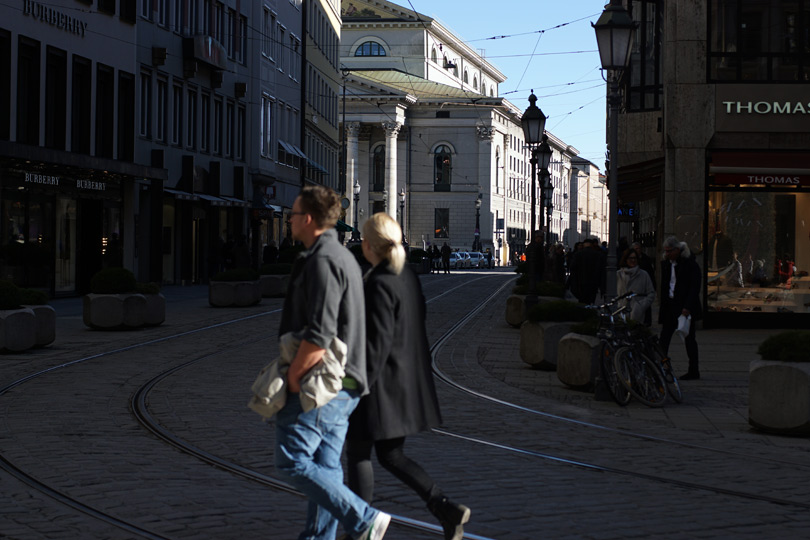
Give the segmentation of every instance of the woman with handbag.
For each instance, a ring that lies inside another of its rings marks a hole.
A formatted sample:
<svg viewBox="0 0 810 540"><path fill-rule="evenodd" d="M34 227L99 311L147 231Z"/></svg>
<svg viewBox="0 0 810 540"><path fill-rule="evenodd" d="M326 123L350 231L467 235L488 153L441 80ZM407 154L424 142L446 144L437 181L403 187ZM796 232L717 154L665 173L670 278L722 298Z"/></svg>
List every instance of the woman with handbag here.
<svg viewBox="0 0 810 540"><path fill-rule="evenodd" d="M402 232L396 221L385 213L376 213L364 224L362 246L364 256L373 266L366 275L364 285L367 327L367 362L369 394L362 398L350 421L347 438L348 482L351 489L366 501L372 501L374 485L371 452L373 447L381 465L416 492L427 504L428 509L440 520L446 540L460 540L463 535L463 524L469 520L470 508L451 502L422 467L403 453L405 437L438 426L441 422L439 407L432 375L431 360L425 326L425 303L419 279L405 264L405 253L401 244Z"/></svg>

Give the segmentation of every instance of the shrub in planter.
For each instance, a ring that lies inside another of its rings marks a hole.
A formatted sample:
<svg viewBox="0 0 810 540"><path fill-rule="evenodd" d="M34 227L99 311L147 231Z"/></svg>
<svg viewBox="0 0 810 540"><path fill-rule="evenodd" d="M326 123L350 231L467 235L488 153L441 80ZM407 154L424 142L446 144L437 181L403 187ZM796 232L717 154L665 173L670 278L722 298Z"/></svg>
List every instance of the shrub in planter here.
<svg viewBox="0 0 810 540"><path fill-rule="evenodd" d="M259 272L250 268L240 268L223 271L213 277L209 285L209 304L216 307L240 306L241 307L254 305L260 302L262 297L262 290Z"/></svg>
<svg viewBox="0 0 810 540"><path fill-rule="evenodd" d="M24 288L19 290L21 297L21 305L44 305L48 304L49 298L45 292L37 289L26 289Z"/></svg>
<svg viewBox="0 0 810 540"><path fill-rule="evenodd" d="M555 300L538 304L530 309L527 314L527 320L534 322L583 322L594 316L593 311L588 309L582 304L565 300Z"/></svg>
<svg viewBox="0 0 810 540"><path fill-rule="evenodd" d="M0 348L12 352L20 352L34 347L36 343L36 333L37 321L33 310L22 306L23 295L15 284L6 280L0 280Z"/></svg>
<svg viewBox="0 0 810 540"><path fill-rule="evenodd" d="M90 285L91 293L96 294L119 294L135 292L136 288L136 279L133 273L125 268L117 267L110 267L98 271L91 279Z"/></svg>
<svg viewBox="0 0 810 540"><path fill-rule="evenodd" d="M759 346L758 352L761 356L763 360L769 360L787 362L810 362L810 330L794 330L780 333L769 337Z"/></svg>
<svg viewBox="0 0 810 540"><path fill-rule="evenodd" d="M161 295L159 286L154 283L138 283L133 273L127 269L119 267L111 267L100 270L92 277L90 285L91 292L83 298L83 320L86 325L95 329L139 328L146 325L155 326L163 323L165 319L165 298Z"/></svg>
<svg viewBox="0 0 810 540"><path fill-rule="evenodd" d="M293 265L288 263L277 263L273 264L265 264L259 269L262 297L282 297L286 295L288 285Z"/></svg>
<svg viewBox="0 0 810 540"><path fill-rule="evenodd" d="M793 330L771 336L760 345L758 351L763 359L751 361L749 371L749 424L755 428L769 432L788 435L810 435L810 354L810 330Z"/></svg>
<svg viewBox="0 0 810 540"><path fill-rule="evenodd" d="M22 304L22 295L19 288L12 282L5 280L0 280L0 310L12 310L19 309Z"/></svg>

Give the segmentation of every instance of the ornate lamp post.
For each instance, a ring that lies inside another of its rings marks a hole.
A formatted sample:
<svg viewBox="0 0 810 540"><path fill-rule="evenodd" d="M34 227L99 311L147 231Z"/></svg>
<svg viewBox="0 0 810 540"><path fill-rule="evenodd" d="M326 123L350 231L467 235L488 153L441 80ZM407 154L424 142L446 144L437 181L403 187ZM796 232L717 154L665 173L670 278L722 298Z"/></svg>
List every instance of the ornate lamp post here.
<svg viewBox="0 0 810 540"><path fill-rule="evenodd" d="M530 103L529 107L525 111L521 119L522 127L526 143L532 151L532 155L530 160L531 166L531 212L530 227L532 238L536 229L535 216L536 218L536 186L538 157L537 152L539 145L544 142L544 129L546 117L542 112L535 104L537 99L532 90L528 99Z"/></svg>
<svg viewBox="0 0 810 540"><path fill-rule="evenodd" d="M618 225L617 221L618 201L617 185L618 159L617 151L618 141L618 116L621 99L619 92L619 81L624 70L628 64L636 25L622 5L621 0L611 0L596 23L592 25L595 31L603 71L607 70L609 117L609 191L609 244L607 258L607 288L606 295L611 298L616 296L616 248L618 241Z"/></svg>
<svg viewBox="0 0 810 540"><path fill-rule="evenodd" d="M359 198L361 187L357 179L353 187L354 198L355 212L354 227L352 232L352 236L351 240L354 242L360 241L359 224Z"/></svg>

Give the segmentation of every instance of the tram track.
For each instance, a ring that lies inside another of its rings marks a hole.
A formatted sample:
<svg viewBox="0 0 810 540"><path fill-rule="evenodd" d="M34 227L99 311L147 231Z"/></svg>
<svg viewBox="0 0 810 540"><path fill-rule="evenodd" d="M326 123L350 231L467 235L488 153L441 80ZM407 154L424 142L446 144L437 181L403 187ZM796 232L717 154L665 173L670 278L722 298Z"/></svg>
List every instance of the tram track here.
<svg viewBox="0 0 810 540"><path fill-rule="evenodd" d="M673 445L696 450L808 469L809 465L688 443L681 441L631 432L529 408L476 391L456 382L441 369L437 360L442 348L462 328L502 292L507 283L482 300L434 341L431 351L434 357L434 371L438 380L472 397L553 422L565 423L585 429L601 431L617 436L647 440L658 444ZM159 373L137 389L131 400L132 411L140 424L155 436L181 451L217 468L281 492L299 494L290 486L268 475L263 474L206 451L180 438L164 427L149 413L149 395L162 381L195 364L223 352L218 349L196 357ZM567 458L448 430L436 429L437 434L515 454L519 454L598 472L630 476L647 481L665 483L686 489L708 491L734 497L802 508L810 508L806 502L724 488L703 483L668 479L646 473ZM70 507L129 532L147 538L167 538L85 504L49 486L17 467L0 454L0 468L40 492ZM16 380L0 389L0 398L10 391L40 376L93 360L172 340L190 337L203 332L277 313L278 309L199 328L88 356L45 369ZM395 522L416 531L441 536L441 530L434 525L402 516L395 516ZM453 291L484 278L480 277L456 286L432 297L428 302L433 302ZM478 540L486 537L467 534L466 538Z"/></svg>

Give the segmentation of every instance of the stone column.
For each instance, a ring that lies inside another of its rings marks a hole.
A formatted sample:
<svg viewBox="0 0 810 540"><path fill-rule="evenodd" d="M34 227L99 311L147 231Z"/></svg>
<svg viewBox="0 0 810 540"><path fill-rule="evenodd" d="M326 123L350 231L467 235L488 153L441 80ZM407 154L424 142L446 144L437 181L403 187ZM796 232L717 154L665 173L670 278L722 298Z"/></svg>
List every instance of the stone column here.
<svg viewBox="0 0 810 540"><path fill-rule="evenodd" d="M354 227L359 229L359 223L355 223L355 216L357 212L357 208L355 208L354 185L358 180L358 170L357 165L359 161L359 144L360 122L347 122L345 131L347 153L346 174L347 184L346 188L348 197L350 201L349 221Z"/></svg>
<svg viewBox="0 0 810 540"><path fill-rule="evenodd" d="M386 136L386 171L385 188L387 192L386 209L384 211L396 221L397 189L397 136L402 126L399 122L391 121L387 121L382 123Z"/></svg>

